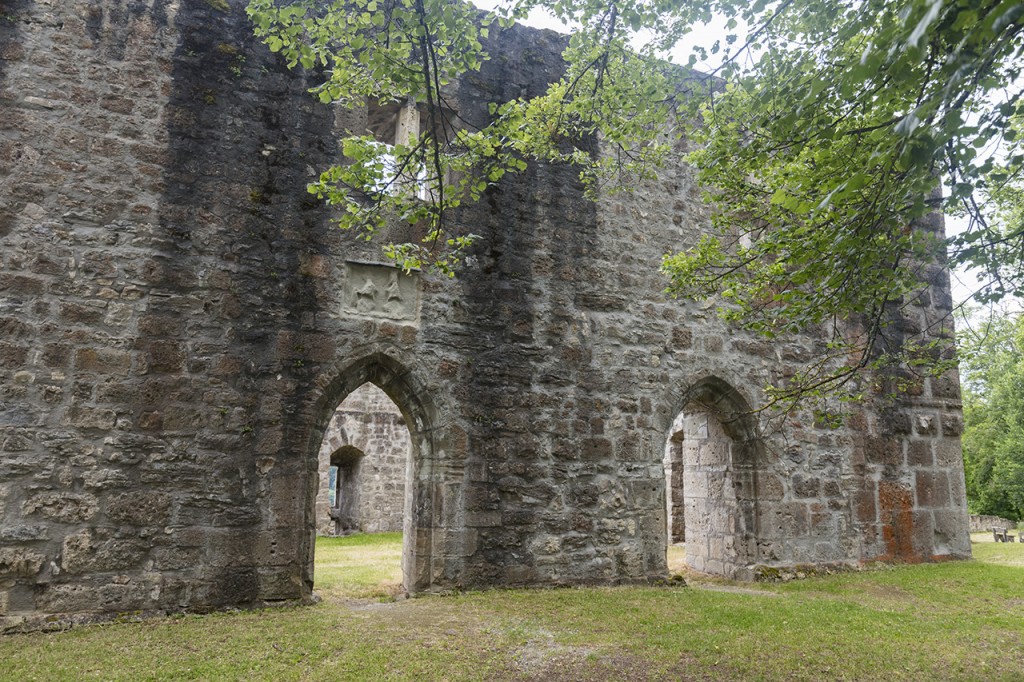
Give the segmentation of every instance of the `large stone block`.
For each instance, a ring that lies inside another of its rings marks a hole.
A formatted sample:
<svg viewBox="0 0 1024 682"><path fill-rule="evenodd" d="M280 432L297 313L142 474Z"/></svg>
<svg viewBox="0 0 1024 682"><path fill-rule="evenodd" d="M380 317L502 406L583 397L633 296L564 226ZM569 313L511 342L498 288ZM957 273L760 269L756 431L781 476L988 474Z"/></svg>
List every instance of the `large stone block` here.
<svg viewBox="0 0 1024 682"><path fill-rule="evenodd" d="M168 523L172 498L170 494L159 492L142 493L136 492L118 494L112 498L106 508L107 517L115 523L139 526L162 526Z"/></svg>
<svg viewBox="0 0 1024 682"><path fill-rule="evenodd" d="M916 471L915 476L915 488L917 507L945 507L949 504L950 492L948 476L945 471Z"/></svg>
<svg viewBox="0 0 1024 682"><path fill-rule="evenodd" d="M61 571L72 574L97 573L116 571L122 572L140 569L141 560L149 550L149 544L142 540L130 538L119 538L109 537L109 532L86 529L66 536L62 544L61 559Z"/></svg>
<svg viewBox="0 0 1024 682"><path fill-rule="evenodd" d="M13 547L1 547L0 552L0 577L6 578L17 577L30 577L36 575L41 569L46 557L38 551Z"/></svg>
<svg viewBox="0 0 1024 682"><path fill-rule="evenodd" d="M86 493L58 492L41 492L31 495L22 506L22 513L27 517L38 515L65 523L72 523L88 521L96 515L99 507L99 502L96 496Z"/></svg>
<svg viewBox="0 0 1024 682"><path fill-rule="evenodd" d="M130 352L107 348L87 348L76 351L74 368L77 373L97 373L109 376L124 375L130 373L132 365Z"/></svg>

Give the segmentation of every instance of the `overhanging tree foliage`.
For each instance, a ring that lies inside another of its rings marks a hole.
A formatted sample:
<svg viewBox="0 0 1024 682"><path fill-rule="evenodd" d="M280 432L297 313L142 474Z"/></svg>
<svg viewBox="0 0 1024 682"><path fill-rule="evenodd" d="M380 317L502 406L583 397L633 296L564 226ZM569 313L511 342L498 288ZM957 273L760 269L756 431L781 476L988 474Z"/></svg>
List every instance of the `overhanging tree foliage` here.
<svg viewBox="0 0 1024 682"><path fill-rule="evenodd" d="M494 23L506 26L527 6L500 15L484 13L467 4L448 0L299 0L295 2L252 0L247 8L259 35L292 66L323 69L328 79L313 91L322 102L352 107L369 102L417 103L426 109L428 121L422 134L389 147L359 130L342 140L348 162L326 170L309 190L345 210L338 223L344 228L361 230L369 237L392 217L428 226L427 235L419 244L387 244L387 253L405 268L431 266L450 274L474 236L454 233L445 215L464 201L473 201L506 174L524 170L531 159L578 164L590 187L621 173L648 175L663 161L668 145L650 143L672 116L669 65L629 49L622 21L638 21L630 15L624 19L613 10L587 16L587 30L575 33L565 54L569 66L564 76L541 98L491 103L492 122L482 129L472 128L448 106L448 86L463 73L479 69L488 56L482 45ZM615 152L595 159L586 149L569 143L600 133Z"/></svg>
<svg viewBox="0 0 1024 682"><path fill-rule="evenodd" d="M989 276L976 295L987 302L1020 292L1024 268L1022 213L1004 207L1019 195L1024 157L1017 134L1022 111L1020 73L1024 4L1007 0L653 0L511 0L495 15L447 0L348 0L335 2L252 0L249 10L260 36L294 65L323 67L328 78L316 91L322 101L354 106L368 99L421 102L430 119L423 134L388 151L361 133L343 143L350 162L326 171L310 190L345 209L342 226L372 233L391 215L429 226L424 242L389 246L389 254L405 267L434 265L450 273L473 236L453 232L445 213L533 160L575 163L591 190L618 177L651 174L671 151L671 134L688 136L700 145L690 157L715 209L712 229L695 248L666 258L662 266L674 294L697 298L719 297L721 314L738 326L765 336L828 327L832 333L820 363L773 392L782 400L830 393L843 386L855 394L860 369L891 364L941 366L942 354L904 336L890 343L884 333L896 307L913 300L921 288L921 265L949 250L953 263L974 265ZM539 98L493 103L491 123L478 130L446 117L446 85L489 58L481 46L495 22L502 26L538 5L577 25L565 52L566 74ZM733 31L724 41L690 55L690 65L711 51L723 57L711 79L688 77L665 60L680 39L715 15L725 18ZM971 223L966 231L944 241L928 230L915 229L916 221L935 210L964 214ZM580 141L599 136L604 153L593 156ZM431 201L421 201L422 192L403 173L428 184ZM921 338L943 335L933 328Z"/></svg>
<svg viewBox="0 0 1024 682"><path fill-rule="evenodd" d="M1024 225L1001 226L979 208L1019 176L1022 159L1013 124L1018 112L1022 5L1010 2L947 2L927 0L840 2L801 1L777 3L761 21L757 2L741 14L759 28L760 55L750 67L733 71L726 91L705 106L705 125L692 131L704 148L691 156L705 185L714 188L716 230L695 249L665 261L677 292L700 297L720 293L730 304L724 313L742 326L769 335L852 317L862 324L857 335L836 326L829 354L834 359L794 382L799 393L834 388L859 374L859 368L900 364L944 369L935 345L886 333L895 309L913 300L926 276L921 267L950 249L954 263L972 263L996 276L977 295L993 301L1015 290L1024 253L1006 245L1019 244ZM963 214L972 219L968 231L943 243L927 230L915 229L915 222L936 209ZM942 335L950 321L936 320L920 339ZM939 178L952 188L944 198L939 192Z"/></svg>

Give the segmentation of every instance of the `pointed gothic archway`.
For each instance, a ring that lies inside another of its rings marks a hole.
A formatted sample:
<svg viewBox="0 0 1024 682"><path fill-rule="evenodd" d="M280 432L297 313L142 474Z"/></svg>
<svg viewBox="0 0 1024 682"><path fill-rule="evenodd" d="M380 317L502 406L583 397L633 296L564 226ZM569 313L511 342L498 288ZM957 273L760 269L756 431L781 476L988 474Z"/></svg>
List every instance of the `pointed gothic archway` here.
<svg viewBox="0 0 1024 682"><path fill-rule="evenodd" d="M762 448L756 419L746 399L725 380L711 376L698 380L676 397L671 425L667 428L664 460L667 510L666 546L685 542L687 565L698 571L734 577L742 575L757 561L757 477L759 454Z"/></svg>
<svg viewBox="0 0 1024 682"><path fill-rule="evenodd" d="M435 530L443 521L435 516L435 511L440 508L444 487L435 480L434 465L440 453L435 431L439 413L428 390L403 364L383 353L375 353L341 366L321 380L318 398L313 409L315 422L306 447L309 485L306 495L303 553L306 558L305 581L312 590L316 521L316 498L320 487L319 454L324 435L339 405L351 394L365 384L372 384L383 391L399 410L410 437L410 448L404 480L402 572L404 589L409 592L419 592L429 589L433 581L432 570L435 564L434 545ZM442 484L458 483L449 466Z"/></svg>

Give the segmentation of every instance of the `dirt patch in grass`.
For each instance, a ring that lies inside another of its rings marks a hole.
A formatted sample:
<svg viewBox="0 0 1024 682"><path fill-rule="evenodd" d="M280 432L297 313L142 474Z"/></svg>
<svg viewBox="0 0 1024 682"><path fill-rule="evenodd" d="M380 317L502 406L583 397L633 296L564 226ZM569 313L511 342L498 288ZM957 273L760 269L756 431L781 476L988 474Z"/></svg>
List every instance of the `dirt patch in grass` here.
<svg viewBox="0 0 1024 682"><path fill-rule="evenodd" d="M640 657L621 654L600 655L584 652L580 654L559 654L551 657L543 667L531 673L523 675L522 679L534 682L547 682L553 680L577 682L606 682L610 680L628 680L632 682L641 682L671 680L710 680L721 679L710 675L711 671L700 669L694 662L668 666L652 665L651 661Z"/></svg>
<svg viewBox="0 0 1024 682"><path fill-rule="evenodd" d="M524 644L520 647L513 657L512 665L529 679L551 679L550 672L553 667L574 666L593 658L599 650L593 647L564 645L557 643L552 633L544 630L539 630Z"/></svg>
<svg viewBox="0 0 1024 682"><path fill-rule="evenodd" d="M906 603L915 601L917 597L898 585L882 583L869 583L864 586L862 593L865 602L902 603Z"/></svg>
<svg viewBox="0 0 1024 682"><path fill-rule="evenodd" d="M776 597L780 596L778 593L762 589L760 589L734 584L705 582L695 579L687 579L687 586L696 589L727 593L769 597Z"/></svg>

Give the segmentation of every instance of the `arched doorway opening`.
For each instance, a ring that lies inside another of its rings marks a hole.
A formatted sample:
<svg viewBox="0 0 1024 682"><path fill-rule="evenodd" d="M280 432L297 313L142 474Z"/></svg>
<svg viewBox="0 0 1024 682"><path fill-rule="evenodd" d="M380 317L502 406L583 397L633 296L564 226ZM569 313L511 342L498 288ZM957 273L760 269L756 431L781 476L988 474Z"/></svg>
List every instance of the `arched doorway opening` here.
<svg viewBox="0 0 1024 682"><path fill-rule="evenodd" d="M316 504L317 554L314 588L354 597L392 595L401 591L404 583L402 572L402 550L406 511L410 506L407 500L408 480L412 467L412 445L410 431L399 408L380 387L368 381L356 388L337 406L324 435L318 456L319 480Z"/></svg>
<svg viewBox="0 0 1024 682"><path fill-rule="evenodd" d="M344 540L336 534L365 539L385 530L397 539L390 543L396 566L395 591L419 592L430 588L437 577L431 570L438 521L434 499L449 489L435 483L435 459L448 451L435 443L438 413L428 389L415 378L410 371L388 355L377 353L339 367L320 381L319 396L313 407L315 417L308 447L309 486L306 493L306 530L302 550L307 562L303 578L309 589L323 590L325 552L317 554L318 542ZM445 480L458 480L447 469Z"/></svg>
<svg viewBox="0 0 1024 682"><path fill-rule="evenodd" d="M326 476L327 512L326 519L318 513L318 527L323 529L322 535L333 536L341 536L360 531L365 521L361 514L361 463L367 454L353 446L343 446L329 455ZM322 471L321 482L325 478Z"/></svg>
<svg viewBox="0 0 1024 682"><path fill-rule="evenodd" d="M317 535L332 536L360 533L402 532L405 507L406 479L409 471L412 448L410 431L398 407L383 390L371 383L365 383L350 394L338 405L326 430L319 453L320 484L317 495Z"/></svg>
<svg viewBox="0 0 1024 682"><path fill-rule="evenodd" d="M760 447L756 419L744 398L726 382L713 377L701 380L684 394L682 407L676 414L667 434L664 459L667 515L666 532L667 561L670 571L686 566L696 571L741 578L757 558L757 463Z"/></svg>

